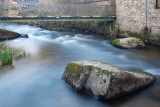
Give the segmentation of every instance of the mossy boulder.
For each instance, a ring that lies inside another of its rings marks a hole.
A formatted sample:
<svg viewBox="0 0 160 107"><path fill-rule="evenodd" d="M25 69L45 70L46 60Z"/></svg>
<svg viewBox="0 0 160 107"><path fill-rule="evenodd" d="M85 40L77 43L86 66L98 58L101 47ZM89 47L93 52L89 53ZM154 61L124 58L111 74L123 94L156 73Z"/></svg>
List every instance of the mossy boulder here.
<svg viewBox="0 0 160 107"><path fill-rule="evenodd" d="M113 45L117 47L124 48L129 48L127 49L134 48L144 47L145 45L143 41L141 39L133 37L128 37L130 38L116 39L111 42L112 44Z"/></svg>
<svg viewBox="0 0 160 107"><path fill-rule="evenodd" d="M0 40L3 40L12 39L22 36L20 34L12 31L1 29L0 30Z"/></svg>
<svg viewBox="0 0 160 107"><path fill-rule="evenodd" d="M97 98L104 100L108 100L113 99L122 95L138 90L147 86L154 82L155 78L150 74L148 73L144 73L138 72L140 73L125 71L115 66L110 64L97 61L89 60L82 60L80 61L76 61L68 63L62 78L74 89L77 91L84 91L92 95Z"/></svg>

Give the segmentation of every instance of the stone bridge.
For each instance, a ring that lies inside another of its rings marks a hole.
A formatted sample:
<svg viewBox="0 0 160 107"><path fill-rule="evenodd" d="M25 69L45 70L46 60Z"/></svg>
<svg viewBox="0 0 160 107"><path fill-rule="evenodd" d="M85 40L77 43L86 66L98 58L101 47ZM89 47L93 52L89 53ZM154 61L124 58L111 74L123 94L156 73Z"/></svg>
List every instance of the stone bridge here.
<svg viewBox="0 0 160 107"><path fill-rule="evenodd" d="M0 18L37 18L46 17L53 18L58 17L56 18L63 17L99 17L109 17L109 18L117 16L116 15L116 11L115 6L107 5L97 5L73 4L40 4L26 5L14 4L0 3Z"/></svg>

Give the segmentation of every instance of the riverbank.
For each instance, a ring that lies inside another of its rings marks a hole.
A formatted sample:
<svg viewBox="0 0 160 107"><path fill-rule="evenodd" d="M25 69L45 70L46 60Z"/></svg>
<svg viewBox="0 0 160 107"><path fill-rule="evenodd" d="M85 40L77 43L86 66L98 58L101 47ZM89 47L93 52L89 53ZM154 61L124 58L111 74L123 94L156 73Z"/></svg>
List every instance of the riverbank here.
<svg viewBox="0 0 160 107"><path fill-rule="evenodd" d="M115 19L109 18L108 19L104 18L81 18L83 19L76 18L78 19L71 18L65 19L61 18L63 19L8 19L2 20L1 18L0 22L15 23L22 24L35 25L48 30L55 30L60 31L73 32L86 33L90 34L103 35L111 35L113 32L114 27L114 23Z"/></svg>
<svg viewBox="0 0 160 107"><path fill-rule="evenodd" d="M102 35L101 37L103 38L108 37L125 37L126 35L129 37L134 37L139 38L145 42L145 43L156 46L160 46L160 38L157 38L157 36L151 35L149 31L145 31L142 33L138 33L127 31L121 31L118 26L115 19L113 18L81 18L83 19L77 18L64 18L60 19L4 19L2 20L1 18L0 22L14 23L31 25L35 25L48 30L53 30L60 31L71 32L87 34Z"/></svg>
<svg viewBox="0 0 160 107"><path fill-rule="evenodd" d="M12 31L1 29L0 30L0 40L4 40L17 38L21 36L20 34Z"/></svg>

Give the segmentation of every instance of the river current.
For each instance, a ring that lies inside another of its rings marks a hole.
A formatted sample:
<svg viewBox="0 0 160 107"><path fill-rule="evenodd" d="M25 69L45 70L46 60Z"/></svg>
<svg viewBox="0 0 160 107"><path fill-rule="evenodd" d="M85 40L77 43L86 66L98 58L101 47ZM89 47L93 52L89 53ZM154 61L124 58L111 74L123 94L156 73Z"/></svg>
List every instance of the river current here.
<svg viewBox="0 0 160 107"><path fill-rule="evenodd" d="M20 38L12 40L7 41L10 45L14 47L21 48L31 55L31 56L14 62L13 66L0 67L0 107L108 107L112 106L117 107L160 107L160 48L158 47L148 46L142 49L119 49L110 45L110 39L104 40L98 39L98 36L89 35L72 33L53 31L46 30L35 26L12 24L0 23L0 28L9 30L17 32L21 34L28 34L30 38ZM110 102L103 102L95 99L90 96L85 94L81 94L77 93L68 86L62 79L62 75L68 62L77 60L96 60L109 63L119 67L125 70L136 72L137 71L143 71L148 72L152 74L156 77L156 81L154 84L147 88L138 92L133 93Z"/></svg>

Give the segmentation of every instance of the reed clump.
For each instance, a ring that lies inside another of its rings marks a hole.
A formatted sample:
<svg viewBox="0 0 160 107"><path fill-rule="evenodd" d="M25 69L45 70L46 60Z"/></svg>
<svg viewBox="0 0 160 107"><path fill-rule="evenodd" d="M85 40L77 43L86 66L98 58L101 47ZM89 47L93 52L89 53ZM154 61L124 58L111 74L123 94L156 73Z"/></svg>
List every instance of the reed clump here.
<svg viewBox="0 0 160 107"><path fill-rule="evenodd" d="M13 64L13 60L15 60L19 58L22 58L26 56L26 54L22 49L18 49L11 47L10 46L10 45L5 42L1 44L0 45L0 61L2 65L3 66L8 65L12 65Z"/></svg>

